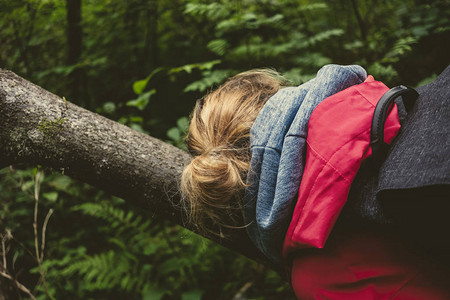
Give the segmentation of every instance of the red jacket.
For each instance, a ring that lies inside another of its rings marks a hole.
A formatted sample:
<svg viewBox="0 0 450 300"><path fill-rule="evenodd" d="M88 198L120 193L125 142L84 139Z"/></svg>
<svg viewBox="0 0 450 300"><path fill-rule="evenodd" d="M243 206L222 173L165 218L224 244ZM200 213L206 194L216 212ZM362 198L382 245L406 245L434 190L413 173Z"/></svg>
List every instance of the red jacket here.
<svg viewBox="0 0 450 300"><path fill-rule="evenodd" d="M370 75L366 82L349 88L326 99L318 105L312 114L308 124L306 164L299 191L299 195L283 247L283 256L291 267L291 284L298 299L450 299L450 293L430 278L429 264L421 264L421 257L412 253L408 247L397 241L395 235L391 236L375 231L360 230L356 225L343 231L334 233L328 238L346 201L353 180L362 162L372 154L369 144L372 118L377 102L388 89L383 83L374 80ZM385 124L385 143L391 143L400 128L397 109L395 105L390 112Z"/></svg>

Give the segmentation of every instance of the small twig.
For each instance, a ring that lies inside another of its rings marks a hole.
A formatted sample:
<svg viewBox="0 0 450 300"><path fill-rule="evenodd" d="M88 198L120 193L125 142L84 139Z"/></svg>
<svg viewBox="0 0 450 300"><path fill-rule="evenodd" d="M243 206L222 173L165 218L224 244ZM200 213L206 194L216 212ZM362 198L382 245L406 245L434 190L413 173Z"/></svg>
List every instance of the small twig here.
<svg viewBox="0 0 450 300"><path fill-rule="evenodd" d="M0 234L2 249L2 255L3 265L2 267L5 272L7 272L7 262L6 255L9 250L9 246L7 249L5 241L12 239L13 237L10 230L6 228L5 233L6 234Z"/></svg>
<svg viewBox="0 0 450 300"><path fill-rule="evenodd" d="M38 210L39 196L40 184L41 172L37 171L35 178L34 196L35 202L34 213L33 228L34 232L35 248L35 256L38 263L40 265L39 257L40 257L39 253L38 240L37 224Z"/></svg>
<svg viewBox="0 0 450 300"><path fill-rule="evenodd" d="M1 239L2 249L2 253L3 263L2 270L6 271L7 269L6 253L5 240L5 236L3 236L3 234L0 235Z"/></svg>
<svg viewBox="0 0 450 300"><path fill-rule="evenodd" d="M39 194L42 172L37 171L35 179L35 185L34 194L35 202L34 219L33 224L35 244L35 257L38 264L39 269L41 276L41 278L44 288L46 294L49 299L54 299L50 294L48 288L47 283L45 279L45 273L42 267L43 252L45 245L44 246L45 240L45 229L47 225L48 219L53 211L54 210L50 210L45 219L42 231L42 243L41 248L42 252L40 255L39 251L38 236L37 226L38 206L39 198Z"/></svg>
<svg viewBox="0 0 450 300"><path fill-rule="evenodd" d="M233 297L232 300L241 300L246 299L245 294L248 290L251 287L257 282L263 278L266 273L266 268L265 266L261 264L257 266L256 272L256 276L250 281L244 284Z"/></svg>
<svg viewBox="0 0 450 300"><path fill-rule="evenodd" d="M5 236L4 234L0 234L1 239L2 253L2 258L3 264L0 272L0 276L2 276L12 281L18 289L19 289L30 296L30 298L36 300L36 299L29 289L27 289L24 285L19 282L9 274L7 272L7 263L6 254L7 252L6 245L5 241L13 238L13 237L11 233L7 228Z"/></svg>
<svg viewBox="0 0 450 300"><path fill-rule="evenodd" d="M2 270L6 270L6 256L5 241L5 237L4 239L3 234L0 234L0 236L2 239L2 251L3 263Z"/></svg>
<svg viewBox="0 0 450 300"><path fill-rule="evenodd" d="M49 219L53 212L53 209L50 209L47 214L44 220L43 226L42 229L41 247L41 254L40 259L42 262L44 257L45 243L46 230L48 223Z"/></svg>
<svg viewBox="0 0 450 300"><path fill-rule="evenodd" d="M2 276L5 278L12 280L17 287L22 291L28 295L31 299L36 300L36 299L29 289L28 289L22 284L15 279L10 275L2 271L0 271L0 276Z"/></svg>
<svg viewBox="0 0 450 300"><path fill-rule="evenodd" d="M239 290L232 299L233 300L238 300L247 299L244 296L247 291L255 282L255 280L252 280L252 281L245 283Z"/></svg>

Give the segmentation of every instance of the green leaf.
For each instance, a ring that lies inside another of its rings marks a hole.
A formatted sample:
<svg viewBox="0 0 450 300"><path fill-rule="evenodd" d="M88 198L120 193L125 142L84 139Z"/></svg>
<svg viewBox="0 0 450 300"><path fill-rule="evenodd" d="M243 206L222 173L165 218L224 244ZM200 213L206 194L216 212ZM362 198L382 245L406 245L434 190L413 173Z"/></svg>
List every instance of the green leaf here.
<svg viewBox="0 0 450 300"><path fill-rule="evenodd" d="M189 291L182 294L181 297L182 300L199 300L201 299L203 294L204 294L204 291L198 290L191 290L193 291Z"/></svg>
<svg viewBox="0 0 450 300"><path fill-rule="evenodd" d="M359 49L364 47L364 43L360 40L352 40L354 41L344 44L344 49L349 50Z"/></svg>
<svg viewBox="0 0 450 300"><path fill-rule="evenodd" d="M180 266L180 260L178 257L174 257L165 261L159 268L159 272L164 275L168 275L167 274L180 269L183 266Z"/></svg>
<svg viewBox="0 0 450 300"><path fill-rule="evenodd" d="M177 120L177 127L183 132L187 132L189 127L189 121L187 117L182 117Z"/></svg>
<svg viewBox="0 0 450 300"><path fill-rule="evenodd" d="M72 182L72 180L70 177L61 175L59 176L58 176L50 182L49 181L49 185L57 190L67 192L68 189Z"/></svg>
<svg viewBox="0 0 450 300"><path fill-rule="evenodd" d="M224 55L228 47L228 42L224 39L217 39L209 42L207 46L208 49L220 56Z"/></svg>
<svg viewBox="0 0 450 300"><path fill-rule="evenodd" d="M83 65L85 65L93 67L98 67L107 63L108 59L105 55L104 57L100 57L92 60L88 60L86 61L81 63L81 67Z"/></svg>
<svg viewBox="0 0 450 300"><path fill-rule="evenodd" d="M226 78L228 78L231 72L231 70L214 70L212 71L207 71L203 72L203 78L197 81L195 81L189 84L184 90L184 92L194 91L198 91L203 92L207 89L211 87L215 84L219 84L223 82Z"/></svg>
<svg viewBox="0 0 450 300"><path fill-rule="evenodd" d="M417 85L417 87L420 87L424 85L428 84L432 82L437 78L437 74L432 74L432 75L421 80Z"/></svg>
<svg viewBox="0 0 450 300"><path fill-rule="evenodd" d="M155 253L158 249L159 248L157 244L153 243L152 244L148 244L144 247L143 252L144 255L151 255Z"/></svg>
<svg viewBox="0 0 450 300"><path fill-rule="evenodd" d="M142 295L142 300L157 300L162 299L162 298L166 293L166 291L160 288L156 287L149 287L145 289Z"/></svg>
<svg viewBox="0 0 450 300"><path fill-rule="evenodd" d="M322 31L311 37L308 41L310 45L314 45L316 44L335 37L340 36L344 34L344 30L337 28L338 29L333 29Z"/></svg>
<svg viewBox="0 0 450 300"><path fill-rule="evenodd" d="M129 120L125 117L121 117L117 122L121 124L126 124L128 121Z"/></svg>
<svg viewBox="0 0 450 300"><path fill-rule="evenodd" d="M414 35L415 36L419 38L427 35L428 34L428 30L423 26L417 26L412 28L412 32Z"/></svg>
<svg viewBox="0 0 450 300"><path fill-rule="evenodd" d="M55 202L57 200L58 196L58 192L50 192L46 193L42 193L44 194L42 196L46 199L52 202Z"/></svg>
<svg viewBox="0 0 450 300"><path fill-rule="evenodd" d="M152 77L157 73L163 69L164 68L159 67L154 70L144 79L134 82L132 87L135 94L140 95L142 94L145 88Z"/></svg>
<svg viewBox="0 0 450 300"><path fill-rule="evenodd" d="M398 77L398 73L397 72L393 67L392 65L383 65L378 62L373 63L368 69L368 73L373 75L377 80L387 81L391 81L395 79L394 78Z"/></svg>
<svg viewBox="0 0 450 300"><path fill-rule="evenodd" d="M122 278L122 279L120 283L121 287L126 290L126 289L129 285L130 279L130 275L128 274L126 275Z"/></svg>
<svg viewBox="0 0 450 300"><path fill-rule="evenodd" d="M309 4L303 5L298 8L298 11L312 11L322 9L327 9L328 7L326 3L313 3Z"/></svg>
<svg viewBox="0 0 450 300"><path fill-rule="evenodd" d="M26 191L32 188L33 186L34 188L34 182L30 180L31 181L25 181L21 186L22 191Z"/></svg>
<svg viewBox="0 0 450 300"><path fill-rule="evenodd" d="M104 112L110 114L114 113L116 109L116 107L115 103L111 102L105 102L102 107Z"/></svg>
<svg viewBox="0 0 450 300"><path fill-rule="evenodd" d="M126 102L126 106L133 107L135 107L142 111L148 104L151 96L155 94L157 90L153 89L141 95L136 99Z"/></svg>
<svg viewBox="0 0 450 300"><path fill-rule="evenodd" d="M141 123L143 122L143 118L139 116L131 116L129 119L130 122L133 123Z"/></svg>
<svg viewBox="0 0 450 300"><path fill-rule="evenodd" d="M138 95L142 94L142 93L146 86L149 80L149 77L146 78L142 80L139 80L135 82L134 82L132 87L134 92Z"/></svg>
<svg viewBox="0 0 450 300"><path fill-rule="evenodd" d="M125 245L124 241L118 238L112 237L113 238L109 238L108 241L116 245L120 248L122 249L126 249L126 245Z"/></svg>
<svg viewBox="0 0 450 300"><path fill-rule="evenodd" d="M146 133L146 132L140 124L132 123L128 126L131 128L137 131L141 132Z"/></svg>
<svg viewBox="0 0 450 300"><path fill-rule="evenodd" d="M167 136L174 141L177 142L181 140L181 133L179 129L175 127L173 127L167 131Z"/></svg>
<svg viewBox="0 0 450 300"><path fill-rule="evenodd" d="M216 65L222 62L220 61L222 60L214 60L212 61L205 62L199 63L189 64L174 68L173 68L169 70L169 74L173 74L178 73L183 71L189 74L195 69L204 70L210 70Z"/></svg>
<svg viewBox="0 0 450 300"><path fill-rule="evenodd" d="M395 42L394 46L392 48L384 57L382 61L384 63L394 63L398 61L403 56L408 53L412 51L412 49L411 45L417 43L417 39L414 37L408 36L410 37L401 38Z"/></svg>

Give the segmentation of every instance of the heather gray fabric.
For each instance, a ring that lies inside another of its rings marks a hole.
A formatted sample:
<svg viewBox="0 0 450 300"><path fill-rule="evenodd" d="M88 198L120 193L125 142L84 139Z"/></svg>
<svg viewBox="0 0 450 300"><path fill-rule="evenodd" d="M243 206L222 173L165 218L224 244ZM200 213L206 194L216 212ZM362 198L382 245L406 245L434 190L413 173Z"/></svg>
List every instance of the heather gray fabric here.
<svg viewBox="0 0 450 300"><path fill-rule="evenodd" d="M369 164L363 164L353 182L346 206L342 214L342 219L360 219L356 222L368 221L374 224L391 224L404 227L419 239L423 239L423 235L439 234L437 228L442 227L447 230L448 226L436 225L444 219L449 220L448 214L450 203L450 65L442 73L434 82L416 89L420 95L413 109L405 117L398 135L392 144L386 158L379 171L373 170ZM419 234L418 229L424 233Z"/></svg>
<svg viewBox="0 0 450 300"><path fill-rule="evenodd" d="M407 189L435 185L450 184L450 65L442 73L435 81L422 87L417 88L419 95L414 108L407 116L405 123L392 146L390 152L381 168L377 192L398 189Z"/></svg>
<svg viewBox="0 0 450 300"><path fill-rule="evenodd" d="M282 244L292 213L304 168L304 161L306 146L307 125L313 109L326 98L353 85L362 83L367 75L364 69L357 65L348 66L328 65L321 68L314 79L297 87L291 87L282 89L269 99L259 114L251 130L251 165L248 180L249 187L247 188L244 203L244 216L249 236L258 248L270 259L275 263L281 263L281 254Z"/></svg>

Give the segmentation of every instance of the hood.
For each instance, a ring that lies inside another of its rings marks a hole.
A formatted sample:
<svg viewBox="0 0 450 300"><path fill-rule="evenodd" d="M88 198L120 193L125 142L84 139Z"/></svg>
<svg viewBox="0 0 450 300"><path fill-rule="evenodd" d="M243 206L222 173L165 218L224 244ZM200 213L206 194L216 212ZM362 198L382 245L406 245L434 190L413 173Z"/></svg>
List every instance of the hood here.
<svg viewBox="0 0 450 300"><path fill-rule="evenodd" d="M367 76L366 72L362 67L355 65L346 66L332 65L327 65L319 70L315 78L299 86L284 88L280 90L268 100L260 112L251 129L251 159L244 205L244 218L249 236L259 250L263 252L271 261L277 264L282 264L281 251L287 228L291 219L305 164L306 140L309 119L314 108L326 98L351 86L364 82Z"/></svg>

